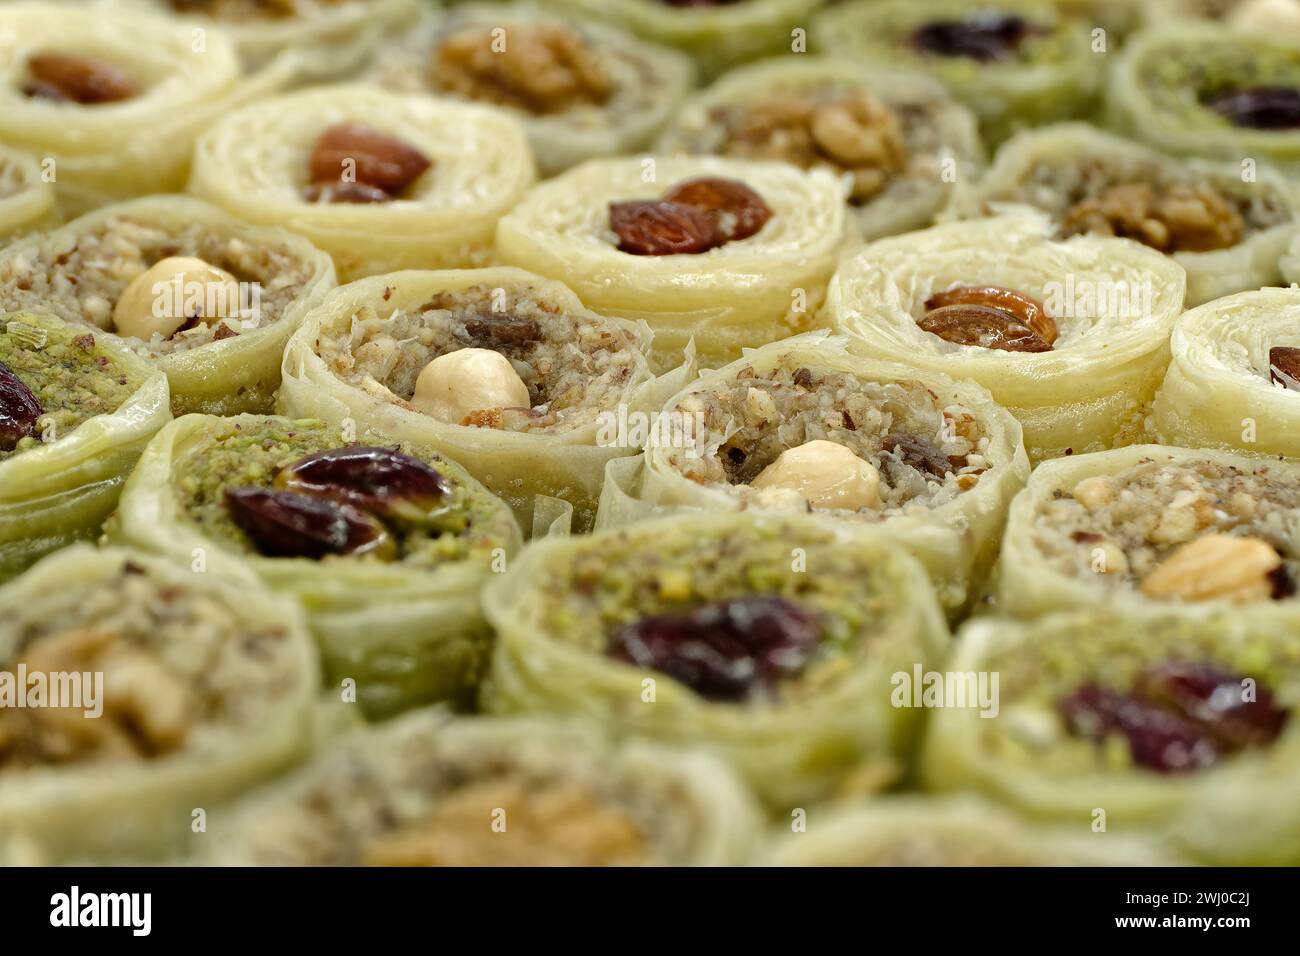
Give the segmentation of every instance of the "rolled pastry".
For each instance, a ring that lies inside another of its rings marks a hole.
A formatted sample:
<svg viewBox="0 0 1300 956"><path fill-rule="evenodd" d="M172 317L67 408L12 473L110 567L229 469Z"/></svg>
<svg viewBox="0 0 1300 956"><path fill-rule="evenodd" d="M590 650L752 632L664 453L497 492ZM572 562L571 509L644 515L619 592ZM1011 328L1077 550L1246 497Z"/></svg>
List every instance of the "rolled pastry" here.
<svg viewBox="0 0 1300 956"><path fill-rule="evenodd" d="M1230 602L1244 604L1294 598L1300 565L1300 464L1212 451L1142 445L1050 461L1035 469L1026 489L1013 501L998 567L997 605L1002 613L1030 617L1064 609L1125 604Z"/></svg>
<svg viewBox="0 0 1300 956"><path fill-rule="evenodd" d="M1018 422L978 387L935 374L851 354L844 339L814 332L748 352L741 360L695 379L663 405L642 458L610 463L597 524L608 528L664 512L811 512L845 530L868 528L899 541L930 571L943 606L954 613L965 606L974 586L992 566L1007 506L1030 474Z"/></svg>
<svg viewBox="0 0 1300 956"><path fill-rule="evenodd" d="M333 256L342 281L407 268L463 267L483 263L490 253L497 219L512 208L535 178L524 130L516 120L498 111L417 94L401 94L362 84L305 90L264 100L226 115L203 135L196 146L190 190L250 222L282 226L303 235ZM313 170L324 178L313 183Z"/></svg>
<svg viewBox="0 0 1300 956"><path fill-rule="evenodd" d="M297 760L309 748L313 699L319 687L316 655L297 608L254 587L232 588L210 576L175 568L139 552L77 545L52 555L0 590L0 669L4 670L6 706L0 709L0 857L10 863L37 864L167 856L209 840L194 824L217 804Z"/></svg>
<svg viewBox="0 0 1300 956"><path fill-rule="evenodd" d="M1177 159L1084 124L1061 124L1020 134L1001 148L992 166L978 184L965 180L958 185L948 217L967 218L993 214L1012 204L1032 205L1052 217L1059 238L1082 233L1129 238L1171 255L1187 272L1189 306L1229 294L1280 283L1279 258L1297 231L1297 200L1286 178L1268 169L1245 169L1239 164Z"/></svg>
<svg viewBox="0 0 1300 956"><path fill-rule="evenodd" d="M637 452L639 443L619 434L618 421L659 403L684 380L685 369L656 383L647 363L651 337L644 324L604 316L587 309L565 285L515 269L495 269L399 273L362 280L342 288L315 311L288 348L279 405L282 413L340 424L346 419L386 435L439 448L511 504L523 526L530 527L539 495L572 503L579 530L591 527L607 461Z"/></svg>
<svg viewBox="0 0 1300 956"><path fill-rule="evenodd" d="M747 861L760 835L760 818L752 798L725 764L710 755L635 742L617 743L593 725L524 717L449 720L447 715L428 708L350 737L290 778L249 796L227 814L213 814L211 852L203 861L242 866L554 866L739 865Z"/></svg>
<svg viewBox="0 0 1300 956"><path fill-rule="evenodd" d="M157 196L107 206L52 231L22 239L0 254L0 309L36 309L116 334L168 377L175 414L197 411L218 414L271 411L285 345L307 312L336 284L331 258L300 237L283 230L251 226L200 200L183 196Z"/></svg>
<svg viewBox="0 0 1300 956"><path fill-rule="evenodd" d="M1055 4L1021 0L997 0L991 3L951 0L855 0L826 9L814 20L812 34L816 49L876 66L926 70L978 115L986 144L995 145L1023 128L1071 117L1089 115L1099 94L1100 57L1092 50L1094 23L1065 14Z"/></svg>
<svg viewBox="0 0 1300 956"><path fill-rule="evenodd" d="M811 328L846 235L846 213L840 181L824 170L801 171L782 163L715 158L646 157L591 161L537 187L498 226L498 254L504 262L565 282L591 309L646 321L655 333L656 366L661 369L679 365L687 343L694 338L702 364L718 364L738 357L743 347L755 346ZM758 231L717 244L698 229L713 235L714 224L701 208L678 203L664 216L655 213L665 205L661 197L676 195L699 179L727 180L729 193L743 192L743 205L724 210L724 217L762 223ZM659 220L629 234L639 252L622 251L627 241L611 228L614 211L634 204ZM681 252L683 236L696 244Z"/></svg>
<svg viewBox="0 0 1300 956"><path fill-rule="evenodd" d="M527 3L508 5L463 4L444 15L430 15L377 61L367 77L382 86L468 100L505 109L522 122L543 175L553 175L587 159L633 152L647 145L673 114L694 81L694 66L680 52L637 40L620 29L542 11Z"/></svg>
<svg viewBox="0 0 1300 956"><path fill-rule="evenodd" d="M58 217L53 186L42 174L40 163L34 156L0 145L0 246L27 231L52 225Z"/></svg>
<svg viewBox="0 0 1300 956"><path fill-rule="evenodd" d="M1291 287L1240 293L1207 303L1182 315L1175 324L1171 340L1171 362L1152 409L1152 423L1160 442L1195 447L1238 449L1253 453L1300 457L1300 380L1294 358L1300 342L1295 323L1300 314L1300 290Z"/></svg>
<svg viewBox="0 0 1300 956"><path fill-rule="evenodd" d="M241 585L261 581L303 603L330 679L372 716L386 715L419 703L447 699L463 701L476 684L486 657L488 635L477 603L484 580L503 567L520 545L520 532L508 508L446 457L352 427L341 429L318 422L249 415L226 418L190 415L163 430L145 452L124 493L109 536Z"/></svg>
<svg viewBox="0 0 1300 956"><path fill-rule="evenodd" d="M778 53L806 49L808 19L825 0L733 0L727 3L679 3L672 0L542 0L545 6L617 25L653 42L678 48L691 56L708 78L743 62Z"/></svg>
<svg viewBox="0 0 1300 956"><path fill-rule="evenodd" d="M0 581L8 579L43 555L80 539L93 538L115 506L125 481L149 439L170 420L167 379L113 336L93 332L50 316L21 313L0 314Z"/></svg>
<svg viewBox="0 0 1300 956"><path fill-rule="evenodd" d="M1218 157L1240 163L1270 162L1293 169L1300 163L1300 34L1224 28L1213 23L1171 23L1139 32L1122 48L1111 72L1107 94L1108 126L1176 154Z"/></svg>
<svg viewBox="0 0 1300 956"><path fill-rule="evenodd" d="M660 152L719 155L790 162L803 168L823 168L850 179L849 205L862 237L872 239L926 227L949 199L952 184L975 176L982 160L982 149L972 114L954 102L939 83L921 74L871 68L847 59L807 56L784 56L734 70L688 102L660 142Z"/></svg>
<svg viewBox="0 0 1300 956"><path fill-rule="evenodd" d="M988 720L974 707L938 707L930 715L921 756L922 785L941 791L975 790L1036 818L1061 824L1086 837L1146 837L1166 840L1172 848L1198 862L1219 865L1293 865L1300 860L1300 809L1289 796L1300 786L1300 726L1293 712L1300 700L1300 661L1293 638L1300 614L1294 606L1264 605L1237 609L1085 611L1058 614L1022 623L993 617L972 621L963 628L943 680L985 674L998 677L998 715Z"/></svg>
<svg viewBox="0 0 1300 956"><path fill-rule="evenodd" d="M506 575L493 580L484 594L484 607L499 637L482 703L490 711L554 712L598 720L613 731L670 743L709 746L732 760L777 817L831 796L853 796L885 786L899 775L916 710L890 705L891 680L944 652L947 630L923 569L897 546L869 536L843 535L822 523L799 517L686 514L586 536L532 542Z"/></svg>
<svg viewBox="0 0 1300 956"><path fill-rule="evenodd" d="M0 142L26 150L50 164L60 205L72 216L112 201L150 193L176 191L183 187L195 138L222 113L238 103L277 87L285 78L274 71L246 78L231 40L222 31L195 32L171 18L91 6L19 2L0 5L0 70L7 78L0 90Z"/></svg>
<svg viewBox="0 0 1300 956"><path fill-rule="evenodd" d="M1185 270L1169 257L1130 241L1087 235L1058 240L1047 217L1025 211L1016 215L948 224L871 244L840 268L828 294L828 310L838 329L854 339L866 354L979 382L1020 420L1031 462L1133 442L1167 362L1169 331L1184 302Z"/></svg>

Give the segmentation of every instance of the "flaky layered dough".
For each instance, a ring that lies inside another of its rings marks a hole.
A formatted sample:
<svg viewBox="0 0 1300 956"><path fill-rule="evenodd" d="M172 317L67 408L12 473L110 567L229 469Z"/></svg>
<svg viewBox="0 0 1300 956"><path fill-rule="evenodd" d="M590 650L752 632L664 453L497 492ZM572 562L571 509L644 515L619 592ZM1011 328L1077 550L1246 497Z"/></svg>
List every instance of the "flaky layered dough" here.
<svg viewBox="0 0 1300 956"><path fill-rule="evenodd" d="M184 196L157 196L111 205L81 217L53 231L19 241L0 253L0 310L24 308L50 311L63 319L112 330L113 308L130 282L166 256L197 257L232 274L242 284L241 299L257 306L246 317L206 321L167 338L125 338L125 343L167 374L175 413L233 414L271 410L285 345L308 311L335 285L334 267L328 256L301 237L279 229L250 226L206 202Z"/></svg>
<svg viewBox="0 0 1300 956"><path fill-rule="evenodd" d="M451 719L444 712L424 710L343 740L297 774L250 797L237 808L230 829L204 861L225 865L336 866L548 866L737 865L747 862L760 835L760 818L752 799L728 767L710 754L617 741L595 726L538 717Z"/></svg>
<svg viewBox="0 0 1300 956"><path fill-rule="evenodd" d="M900 156L881 163L881 182L874 192L851 198L852 216L863 238L869 240L925 227L948 200L952 184L975 176L982 159L982 149L971 113L954 102L937 82L921 74L870 68L849 59L808 56L787 56L736 69L688 101L658 145L663 153L743 155L745 147L728 142L729 125L738 120L755 121L755 115L779 101L865 92L881 102L897 125L897 146ZM862 141L846 144L846 148L869 149L873 133L885 154L893 144L880 141L894 136L891 130L868 129ZM845 168L827 159L814 163L841 175Z"/></svg>
<svg viewBox="0 0 1300 956"><path fill-rule="evenodd" d="M495 110L416 94L401 94L362 84L306 90L264 100L226 115L203 135L196 146L190 191L251 222L281 226L304 235L333 256L342 281L406 268L459 267L482 264L490 254L497 219L512 208L535 178L524 130L514 119ZM431 167L408 189L409 198L374 204L307 203L301 195L309 180L309 159L315 141L325 129L339 123L362 123L411 144L432 161Z"/></svg>
<svg viewBox="0 0 1300 956"><path fill-rule="evenodd" d="M36 156L0 145L0 246L27 231L53 224L58 216L53 185L43 177L40 164Z"/></svg>
<svg viewBox="0 0 1300 956"><path fill-rule="evenodd" d="M232 41L221 31L205 31L200 50L190 28L170 18L77 5L14 3L0 8L0 34L12 38L0 48L0 140L54 162L58 200L70 216L112 201L150 193L176 191L183 187L195 138L221 114L243 101L277 88L286 78L280 70L245 77ZM122 101L86 106L29 96L22 92L28 57L41 52L87 56L114 66L133 82L137 95Z"/></svg>
<svg viewBox="0 0 1300 956"><path fill-rule="evenodd" d="M1061 124L1021 133L1003 146L988 171L980 180L959 182L946 218L972 218L996 213L1011 204L1029 204L1050 215L1063 235L1089 231L1126 235L1125 228L1147 231L1145 244L1167 251L1187 272L1187 303L1192 306L1239 291L1280 283L1278 260L1297 230L1297 199L1283 176L1264 167L1246 180L1241 163L1180 160L1084 124ZM1152 226L1143 207L1104 206L1108 189L1145 186L1183 191L1170 203L1169 217ZM1119 221L1097 231L1084 211L1090 201ZM1180 238L1208 248L1180 248Z"/></svg>
<svg viewBox="0 0 1300 956"><path fill-rule="evenodd" d="M617 442L609 424L623 412L652 409L683 382L688 366L655 381L647 363L651 337L644 325L593 313L563 284L513 268L405 273L368 278L340 289L312 314L286 351L280 406L284 413L338 422L348 419L396 438L429 444L446 452L511 504L522 524L537 531L538 499L558 498L573 504L577 527L590 527L608 460L637 452L637 446ZM491 348L510 358L531 384L532 411L478 424L449 424L424 413L411 403L415 379L428 360L464 347ZM536 344L499 342L466 331L465 324L490 320L492 303L501 305L501 315L533 323L538 335Z"/></svg>
<svg viewBox="0 0 1300 956"><path fill-rule="evenodd" d="M1169 604L1172 598L1148 597L1141 583L1183 545L1211 534L1261 540L1274 548L1281 559L1279 585L1293 585L1300 554L1300 464L1259 457L1247 457L1210 450L1141 445L1050 461L1034 470L1027 486L1012 503L996 573L995 599L1000 612L1016 616L1036 616L1073 608ZM1260 602L1287 596L1283 592L1263 584ZM1234 580L1225 580L1221 601L1231 599ZM1240 564L1240 559L1225 551L1220 564ZM1239 569L1248 584L1250 569Z"/></svg>
<svg viewBox="0 0 1300 956"><path fill-rule="evenodd" d="M0 590L6 613L0 625L0 662L9 673L21 664L49 675L82 675L82 704L92 704L92 675L99 674L98 717L83 717L84 705L5 710L0 720L0 857L11 863L48 865L73 860L137 859L195 848L208 838L191 830L195 808L209 808L296 761L310 747L312 702L319 686L318 662L298 608L250 585L235 590L209 576L174 567L132 550L77 545L48 558Z"/></svg>
<svg viewBox="0 0 1300 956"><path fill-rule="evenodd" d="M688 342L694 338L701 362L719 364L739 356L741 348L760 345L813 327L826 284L845 241L846 214L841 183L825 170L804 172L785 164L727 159L658 157L591 161L537 187L498 225L498 254L504 262L565 282L588 307L632 319L644 319L655 333L656 366L667 369L679 364ZM696 255L636 256L619 250L608 220L610 202L657 198L674 184L698 176L741 180L762 197L774 215L758 233Z"/></svg>
<svg viewBox="0 0 1300 956"><path fill-rule="evenodd" d="M553 175L588 159L632 152L646 146L672 115L694 82L695 70L689 59L676 51L640 41L620 29L542 11L526 3L510 5L466 4L445 15L430 15L378 59L366 78L385 87L466 99L507 109L523 123L542 175ZM475 71L503 60L504 86ZM449 39L455 42L454 52L443 48ZM547 45L564 43L558 52ZM575 77L572 89L565 74ZM555 51L559 62L546 58Z"/></svg>
<svg viewBox="0 0 1300 956"><path fill-rule="evenodd" d="M828 294L828 310L837 328L855 340L866 354L977 381L1020 420L1031 461L1101 449L1133 441L1168 360L1168 333L1183 304L1186 272L1175 261L1132 241L1085 235L1057 241L1045 216L1025 214L978 221L954 223L871 244L840 267ZM1061 334L1050 352L1014 352L948 342L918 326L928 298L951 287L995 285L1037 297L1054 317Z"/></svg>
<svg viewBox="0 0 1300 956"><path fill-rule="evenodd" d="M1293 457L1300 457L1300 394L1270 380L1270 348L1300 346L1297 323L1300 318L1300 289L1286 288L1244 292L1207 303L1182 315L1175 325L1171 339L1171 362L1152 409L1154 429L1161 442L1192 447L1217 447Z"/></svg>
<svg viewBox="0 0 1300 956"><path fill-rule="evenodd" d="M659 414L665 421L682 423L685 441L680 447L649 440L643 457L609 464L597 526L614 527L661 513L734 511L750 513L808 511L806 499L776 497L746 484L787 449L817 439L843 445L882 473L879 508L813 510L814 514L844 530L873 529L904 544L930 572L943 605L954 614L967 603L972 587L991 567L1008 503L1030 474L1018 422L980 388L935 374L852 354L843 338L814 333L749 351L742 359L704 375L667 400ZM943 457L947 474L935 475L914 464L905 450L912 441Z"/></svg>

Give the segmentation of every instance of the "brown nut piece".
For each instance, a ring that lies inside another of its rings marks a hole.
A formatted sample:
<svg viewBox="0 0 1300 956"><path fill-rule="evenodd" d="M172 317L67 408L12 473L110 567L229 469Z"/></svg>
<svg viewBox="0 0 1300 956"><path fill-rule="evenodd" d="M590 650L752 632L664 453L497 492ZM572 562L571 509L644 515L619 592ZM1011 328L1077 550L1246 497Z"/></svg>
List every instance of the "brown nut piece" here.
<svg viewBox="0 0 1300 956"><path fill-rule="evenodd" d="M1290 389L1300 390L1300 348L1280 346L1276 346L1269 349L1270 381Z"/></svg>
<svg viewBox="0 0 1300 956"><path fill-rule="evenodd" d="M925 331L958 345L973 346L1006 351L1038 353L1052 351L1052 346L1027 325L1001 309L980 305L967 304L947 306L931 310L917 320L918 326Z"/></svg>
<svg viewBox="0 0 1300 956"><path fill-rule="evenodd" d="M440 473L424 462L395 450L379 447L350 446L311 454L282 469L274 479L274 488L340 499L372 513L415 522L419 522L444 509L452 492L452 487Z"/></svg>
<svg viewBox="0 0 1300 956"><path fill-rule="evenodd" d="M335 204L368 204L392 202L395 197L377 187L358 182L338 182L336 183L315 183L308 186L302 191L303 198L309 202L319 202Z"/></svg>
<svg viewBox="0 0 1300 956"><path fill-rule="evenodd" d="M1111 186L1095 197L1081 201L1071 208L1061 220L1061 233L1066 236L1087 233L1132 239L1163 252L1200 252L1232 247L1244 237L1245 225L1240 214L1209 184L1176 184L1159 194L1149 183L1124 183Z"/></svg>
<svg viewBox="0 0 1300 956"><path fill-rule="evenodd" d="M1260 539L1211 534L1189 542L1176 549L1140 583L1140 592L1149 598L1188 601L1222 600L1239 603L1267 600L1274 594L1274 575L1281 566L1281 558L1271 545Z"/></svg>
<svg viewBox="0 0 1300 956"><path fill-rule="evenodd" d="M4 363L0 363L0 451L12 451L22 439L35 435L38 421L44 410L38 398L22 380Z"/></svg>
<svg viewBox="0 0 1300 956"><path fill-rule="evenodd" d="M927 311L954 305L977 305L990 307L1006 312L1031 329L1049 345L1055 342L1059 333L1056 323L1039 301L1019 291L993 286L959 286L933 295L924 303Z"/></svg>
<svg viewBox="0 0 1300 956"><path fill-rule="evenodd" d="M297 557L317 559L330 555L374 555L387 560L395 556L396 546L384 525L374 516L350 504L290 491L255 488L227 489L225 496L226 508L233 522L247 534L262 554L271 557Z"/></svg>
<svg viewBox="0 0 1300 956"><path fill-rule="evenodd" d="M364 124L348 122L335 124L322 132L314 147L309 161L311 181L316 184L357 183L379 189L395 197L413 183L432 165L431 160L417 149L401 139Z"/></svg>
<svg viewBox="0 0 1300 956"><path fill-rule="evenodd" d="M610 226L618 238L618 250L632 254L657 256L702 253L717 246L717 229L713 216L692 206L669 202L651 200L609 203Z"/></svg>
<svg viewBox="0 0 1300 956"><path fill-rule="evenodd" d="M748 238L760 231L772 217L772 211L758 193L744 183L737 180L713 177L701 177L680 182L668 190L662 198L666 202L692 207L711 216L715 224L717 244Z"/></svg>
<svg viewBox="0 0 1300 956"><path fill-rule="evenodd" d="M49 52L33 54L26 62L32 81L23 88L27 96L83 105L96 105L127 100L137 95L136 87L124 73L105 61L82 55Z"/></svg>

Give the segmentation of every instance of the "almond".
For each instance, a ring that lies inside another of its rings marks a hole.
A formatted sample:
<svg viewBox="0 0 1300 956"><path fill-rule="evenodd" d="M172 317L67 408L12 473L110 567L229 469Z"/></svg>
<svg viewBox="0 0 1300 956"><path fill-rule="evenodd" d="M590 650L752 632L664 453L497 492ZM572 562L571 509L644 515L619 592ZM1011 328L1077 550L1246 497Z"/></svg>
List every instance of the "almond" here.
<svg viewBox="0 0 1300 956"><path fill-rule="evenodd" d="M1267 600L1272 596L1274 585L1270 575L1280 567L1281 559L1271 545L1260 539L1213 534L1196 539L1176 549L1142 581L1140 590L1145 596L1157 599L1189 601L1223 600L1238 603Z"/></svg>

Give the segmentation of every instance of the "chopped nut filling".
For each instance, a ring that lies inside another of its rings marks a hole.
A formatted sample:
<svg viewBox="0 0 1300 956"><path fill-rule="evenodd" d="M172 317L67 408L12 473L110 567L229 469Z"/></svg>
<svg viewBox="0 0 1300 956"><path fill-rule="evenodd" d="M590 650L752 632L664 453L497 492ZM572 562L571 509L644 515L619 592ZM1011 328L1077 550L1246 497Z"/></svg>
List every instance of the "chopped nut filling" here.
<svg viewBox="0 0 1300 956"><path fill-rule="evenodd" d="M1163 252L1202 252L1231 247L1241 242L1245 234L1245 225L1240 214L1209 183L1175 184L1159 192L1149 183L1128 183L1109 187L1099 195L1076 203L1067 213L1061 223L1062 235L1089 233L1133 239Z"/></svg>

